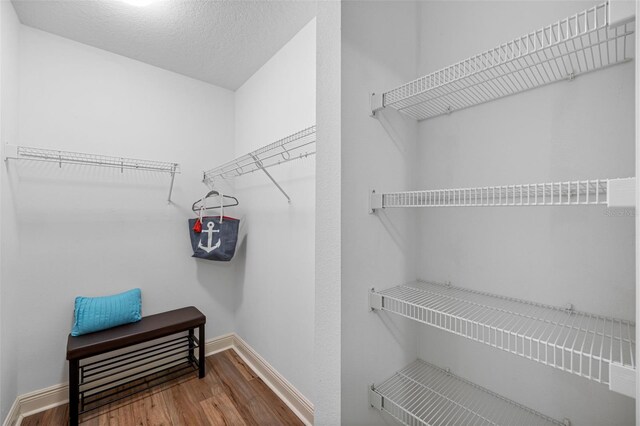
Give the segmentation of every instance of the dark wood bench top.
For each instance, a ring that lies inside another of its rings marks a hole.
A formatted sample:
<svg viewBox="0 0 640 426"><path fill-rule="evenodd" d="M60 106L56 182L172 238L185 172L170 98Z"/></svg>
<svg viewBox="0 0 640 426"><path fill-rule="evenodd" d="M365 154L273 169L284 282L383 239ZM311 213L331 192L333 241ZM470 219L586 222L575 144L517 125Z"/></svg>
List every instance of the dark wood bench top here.
<svg viewBox="0 0 640 426"><path fill-rule="evenodd" d="M67 360L85 358L166 336L197 327L206 323L206 317L196 308L192 306L143 317L139 322L124 325L101 331L74 337L69 334L67 348Z"/></svg>

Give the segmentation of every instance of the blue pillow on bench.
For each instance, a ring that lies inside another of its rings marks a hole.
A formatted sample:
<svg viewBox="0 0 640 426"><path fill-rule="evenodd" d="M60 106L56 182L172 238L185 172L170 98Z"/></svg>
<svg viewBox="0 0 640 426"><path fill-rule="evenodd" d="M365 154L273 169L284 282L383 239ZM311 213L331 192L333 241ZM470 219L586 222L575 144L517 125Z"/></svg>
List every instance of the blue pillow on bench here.
<svg viewBox="0 0 640 426"><path fill-rule="evenodd" d="M139 321L141 318L141 290L137 288L125 292L110 296L98 297L76 297L74 314L75 320L71 335L77 336L102 330L125 324Z"/></svg>

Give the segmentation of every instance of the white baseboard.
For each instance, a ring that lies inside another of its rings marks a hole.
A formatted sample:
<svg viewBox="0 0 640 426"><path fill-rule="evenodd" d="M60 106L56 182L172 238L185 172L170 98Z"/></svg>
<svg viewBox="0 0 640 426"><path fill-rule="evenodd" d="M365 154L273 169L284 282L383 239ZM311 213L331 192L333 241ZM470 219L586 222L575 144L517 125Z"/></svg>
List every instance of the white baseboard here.
<svg viewBox="0 0 640 426"><path fill-rule="evenodd" d="M17 423L16 422L20 415L19 414L19 406L18 399L16 399L13 403L3 423L3 426L12 426Z"/></svg>
<svg viewBox="0 0 640 426"><path fill-rule="evenodd" d="M17 397L9 413L5 419L3 426L19 426L24 418L33 414L50 409L68 402L68 383L63 383L22 395Z"/></svg>
<svg viewBox="0 0 640 426"><path fill-rule="evenodd" d="M209 356L228 349L234 349L243 360L265 383L300 419L304 423L309 426L313 424L313 405L302 394L241 338L236 333L231 333L208 340L205 344L205 355ZM23 418L64 404L68 402L68 383L63 383L22 395L17 397L4 421L2 426L19 426Z"/></svg>
<svg viewBox="0 0 640 426"><path fill-rule="evenodd" d="M235 333L229 333L206 341L205 346L205 356L209 356L225 350L234 348L234 343Z"/></svg>
<svg viewBox="0 0 640 426"><path fill-rule="evenodd" d="M312 403L278 372L273 367L242 339L238 335L233 334L234 342L233 348L245 362L286 405L293 411L304 424L309 426L313 425L313 413L314 409Z"/></svg>

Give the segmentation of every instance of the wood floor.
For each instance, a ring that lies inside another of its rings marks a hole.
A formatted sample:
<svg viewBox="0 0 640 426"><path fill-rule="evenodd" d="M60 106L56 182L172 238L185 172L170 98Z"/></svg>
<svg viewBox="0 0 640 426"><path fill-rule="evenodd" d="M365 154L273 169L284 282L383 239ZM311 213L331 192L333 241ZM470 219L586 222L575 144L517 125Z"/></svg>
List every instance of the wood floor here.
<svg viewBox="0 0 640 426"><path fill-rule="evenodd" d="M209 425L303 425L294 414L241 359L232 349L206 357L207 366L206 377L200 380L194 377L178 379L149 391L85 414L80 419L81 425L88 426L108 425L127 426L157 426L182 425L186 426ZM68 424L68 403L61 406L27 417L22 422L22 426L45 425L50 426Z"/></svg>

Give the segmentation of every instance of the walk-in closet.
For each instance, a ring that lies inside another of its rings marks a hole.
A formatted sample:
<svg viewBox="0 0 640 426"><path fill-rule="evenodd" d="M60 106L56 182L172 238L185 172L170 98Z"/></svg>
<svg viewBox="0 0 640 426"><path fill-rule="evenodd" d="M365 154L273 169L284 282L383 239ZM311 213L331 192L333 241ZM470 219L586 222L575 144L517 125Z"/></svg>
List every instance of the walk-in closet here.
<svg viewBox="0 0 640 426"><path fill-rule="evenodd" d="M208 424L312 424L313 370L308 361L313 358L315 209L316 7L315 2L103 1L16 1L1 1L2 254L1 309L1 417L3 424L144 424L185 425ZM139 316L114 328L80 326L80 316L101 298L117 294L138 288ZM79 307L78 296L92 301ZM202 221L196 234L193 222ZM149 347L151 336L160 338Z"/></svg>
<svg viewBox="0 0 640 426"><path fill-rule="evenodd" d="M636 19L640 2L631 0L0 0L0 365L0 420L3 426L60 425L177 425L460 426L480 425L633 426L639 418L637 364L639 186L637 182L640 94Z"/></svg>

